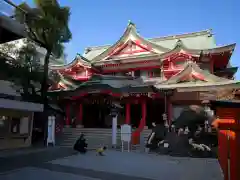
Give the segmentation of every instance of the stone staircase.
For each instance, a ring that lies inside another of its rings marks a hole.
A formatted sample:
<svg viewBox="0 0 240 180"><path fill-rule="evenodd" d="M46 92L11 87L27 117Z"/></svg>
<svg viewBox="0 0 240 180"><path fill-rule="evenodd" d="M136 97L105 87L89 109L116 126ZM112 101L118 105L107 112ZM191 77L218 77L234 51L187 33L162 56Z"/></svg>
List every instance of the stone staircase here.
<svg viewBox="0 0 240 180"><path fill-rule="evenodd" d="M61 137L58 142L58 145L62 147L73 147L74 144L80 135L81 133L85 134L87 141L88 145L88 149L95 149L103 145L107 146L108 148L112 148L112 130L110 129L96 128L73 128L67 127L63 129L63 131ZM132 145L130 148L133 150L137 150L142 149L148 136L151 132L151 130L147 129L143 130L141 137L142 136L140 145ZM118 129L117 134L117 149L121 149L120 129ZM126 145L124 149L126 149L128 145Z"/></svg>

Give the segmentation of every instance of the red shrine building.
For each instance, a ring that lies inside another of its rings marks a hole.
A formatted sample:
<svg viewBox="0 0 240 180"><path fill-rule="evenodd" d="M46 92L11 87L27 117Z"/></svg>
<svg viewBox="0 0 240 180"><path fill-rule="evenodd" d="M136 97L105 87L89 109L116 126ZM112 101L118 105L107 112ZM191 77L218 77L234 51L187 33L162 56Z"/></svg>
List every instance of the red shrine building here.
<svg viewBox="0 0 240 180"><path fill-rule="evenodd" d="M202 31L170 36L147 39L143 37L137 32L135 24L130 22L122 35L114 44L95 47L88 47L82 55L78 54L72 62L66 65L51 65L50 70L57 80L52 85L49 90L49 96L57 100L60 106L65 109L66 114L65 121L65 125L70 126L80 125L86 128L107 128L111 127L110 107L112 103L116 103L120 104L122 108L118 117L118 125L126 123L131 125L140 131L146 126L150 127L152 122L159 122L163 120L163 114L166 115L169 124L176 119L183 108L192 104L199 104L204 100L217 100L224 92L228 94L239 87L239 83L234 80L234 75L237 71L237 67L232 67L229 61L234 50L236 44L231 44L223 46L217 46L214 36L211 30Z"/></svg>

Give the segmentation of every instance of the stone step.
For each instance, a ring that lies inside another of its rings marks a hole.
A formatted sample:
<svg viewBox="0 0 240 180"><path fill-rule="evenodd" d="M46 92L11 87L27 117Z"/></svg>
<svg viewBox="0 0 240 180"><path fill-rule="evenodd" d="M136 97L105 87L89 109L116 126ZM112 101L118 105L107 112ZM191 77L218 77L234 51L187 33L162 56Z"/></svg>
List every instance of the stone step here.
<svg viewBox="0 0 240 180"><path fill-rule="evenodd" d="M87 140L94 139L104 139L108 138L110 139L112 138L112 134L106 134L102 135L96 134L86 134L86 138ZM75 135L63 135L62 139L74 140L74 141L78 139L79 136ZM148 136L149 135L144 135L143 133L142 137L143 135L144 140L147 140ZM121 138L120 134L117 134L117 139L121 139Z"/></svg>
<svg viewBox="0 0 240 180"><path fill-rule="evenodd" d="M112 143L112 139L108 138L104 139L99 139L95 138L97 139L88 139L86 142L89 144L98 143L102 143L100 144L105 143L110 143L111 144ZM63 139L62 141L61 139L61 143L71 143L73 144L77 141L75 140ZM116 142L121 143L121 140L119 139L116 140L118 141Z"/></svg>
<svg viewBox="0 0 240 180"><path fill-rule="evenodd" d="M89 138L94 138L96 137L100 139L108 137L112 137L112 134L110 133L100 134L93 132L91 133L84 134L86 135L84 136L88 139ZM77 134L78 135L72 134L63 134L63 138L68 139L76 139L80 136ZM148 138L149 134L143 134L143 133L140 135L144 137L144 139ZM121 137L120 133L117 133L117 137L121 138Z"/></svg>
<svg viewBox="0 0 240 180"><path fill-rule="evenodd" d="M108 141L112 140L112 137L110 136L99 137L97 136L92 136L90 137L86 137L86 138L88 142L91 141L95 141L110 140ZM73 142L72 141L74 142L79 138L73 137L62 137L61 140L64 141L69 141ZM117 136L117 140L121 140L121 137L119 136ZM148 139L144 137L143 141L144 140L145 141Z"/></svg>
<svg viewBox="0 0 240 180"><path fill-rule="evenodd" d="M98 133L110 133L113 131L105 130L93 130L89 131L91 130L86 131L82 130L74 129L73 130L69 131L71 130L65 131L62 132L65 133L72 133L72 132L76 133L74 132L79 133L89 133L93 132ZM116 131L119 132L120 134L120 131Z"/></svg>
<svg viewBox="0 0 240 180"><path fill-rule="evenodd" d="M64 128L61 140L60 141L59 145L63 147L73 147L74 144L78 138L81 133L84 133L86 137L89 149L95 149L103 145L107 145L105 146L110 147L112 146L112 131L111 129L83 128ZM144 137L144 142L145 142L147 137L148 137L152 130L146 129L140 134ZM118 129L117 134L117 145L121 147L121 140L120 133L120 129ZM140 145L131 145L131 149L133 150L137 150L141 149ZM124 146L125 150L127 150L126 148L128 147Z"/></svg>
<svg viewBox="0 0 240 180"><path fill-rule="evenodd" d="M100 129L94 128L63 128L63 132L71 132L75 131L76 132L94 132L92 131L97 132L112 132L112 129L98 128ZM120 133L120 128L119 131Z"/></svg>
<svg viewBox="0 0 240 180"><path fill-rule="evenodd" d="M112 133L112 130L110 129L102 129L88 128L90 129L86 128L88 129L80 128L64 128L63 131L63 133L67 133L65 134L72 133L93 133L91 132L100 133ZM151 132L151 130L147 129L148 130L143 130L142 134L143 133L146 134L150 134ZM120 133L120 129L119 128L117 132Z"/></svg>

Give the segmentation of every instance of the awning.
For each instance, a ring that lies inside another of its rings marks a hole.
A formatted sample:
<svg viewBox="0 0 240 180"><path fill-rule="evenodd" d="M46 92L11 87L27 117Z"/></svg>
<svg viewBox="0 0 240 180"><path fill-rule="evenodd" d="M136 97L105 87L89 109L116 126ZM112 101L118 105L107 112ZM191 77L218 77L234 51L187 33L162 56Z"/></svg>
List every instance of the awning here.
<svg viewBox="0 0 240 180"><path fill-rule="evenodd" d="M0 43L3 43L19 39L26 37L27 33L26 34L25 28L23 24L21 24L15 20L11 19L11 18L0 13L0 30L2 30L2 36L0 38Z"/></svg>
<svg viewBox="0 0 240 180"><path fill-rule="evenodd" d="M212 82L194 83L188 83L170 84L161 84L155 85L155 88L160 89L175 89L179 92L199 92L216 91L230 89L236 89L240 88L240 82L232 80L228 80L230 81L222 82Z"/></svg>
<svg viewBox="0 0 240 180"><path fill-rule="evenodd" d="M43 112L43 105L41 104L36 103L28 102L19 101L6 99L0 98L0 108L9 109L20 110L24 111L39 112Z"/></svg>

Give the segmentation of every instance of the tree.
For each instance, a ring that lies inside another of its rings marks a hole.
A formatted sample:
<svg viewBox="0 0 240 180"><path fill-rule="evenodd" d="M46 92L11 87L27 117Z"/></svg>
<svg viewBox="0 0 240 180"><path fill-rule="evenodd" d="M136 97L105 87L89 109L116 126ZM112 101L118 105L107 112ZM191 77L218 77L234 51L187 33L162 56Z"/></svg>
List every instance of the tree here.
<svg viewBox="0 0 240 180"><path fill-rule="evenodd" d="M47 104L48 77L48 73L49 59L52 54L56 57L60 57L63 53L63 43L67 43L71 39L72 35L69 29L68 24L69 19L70 15L70 9L67 7L61 7L57 1L58 0L34 0L36 7L32 8L26 3L22 3L16 9L15 16L16 20L21 21L19 22L25 23L28 31L28 37L39 44L42 47L46 48L47 52L44 61L44 74L43 79L41 85L41 92L43 100L44 106L45 108Z"/></svg>
<svg viewBox="0 0 240 180"><path fill-rule="evenodd" d="M40 89L40 84L42 80L43 76L43 71L41 71L40 61L38 57L35 44L31 41L26 40L24 45L19 49L19 48L15 46L17 44L13 43L6 43L1 45L0 53L1 63L0 61L1 72L4 76L5 74L7 80L14 82L15 86L16 89L21 92L22 98L25 100L32 100L39 101L40 99L39 93ZM10 56L14 56L16 58L14 58Z"/></svg>
<svg viewBox="0 0 240 180"><path fill-rule="evenodd" d="M31 98L36 99L36 96L38 96L38 92L40 89L40 85L39 85L42 81L43 77L43 73L41 70L40 60L36 49L36 45L31 41L27 40L25 45L20 48L17 54L17 55L16 61L20 64L22 70L23 68L25 73L26 74L23 73L21 77L20 79L19 77L19 84L22 86L23 90L23 94L24 98L31 99Z"/></svg>

